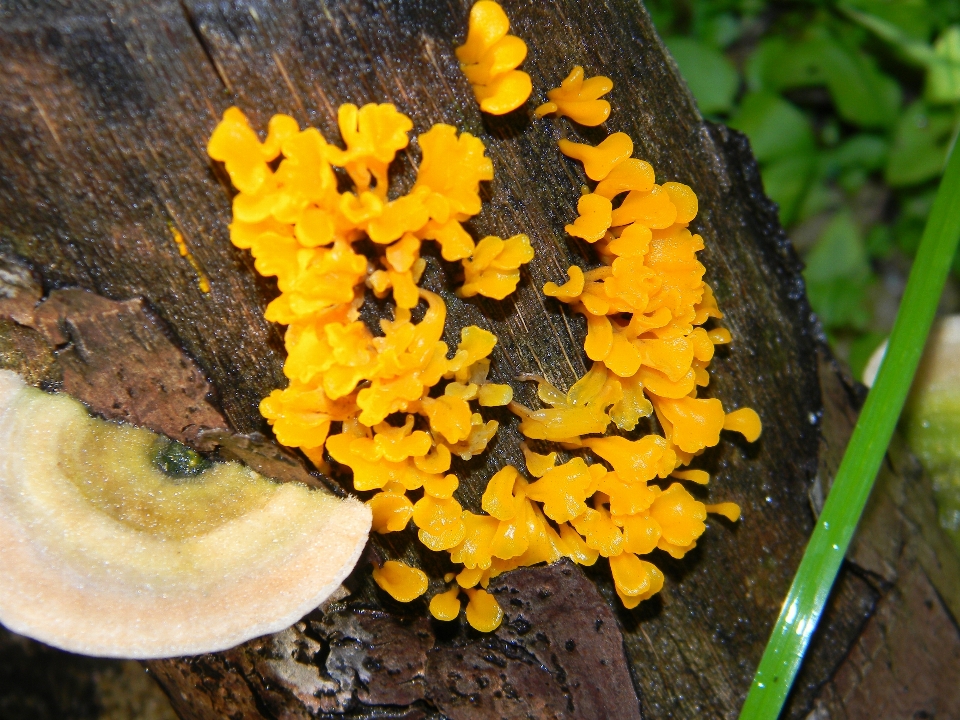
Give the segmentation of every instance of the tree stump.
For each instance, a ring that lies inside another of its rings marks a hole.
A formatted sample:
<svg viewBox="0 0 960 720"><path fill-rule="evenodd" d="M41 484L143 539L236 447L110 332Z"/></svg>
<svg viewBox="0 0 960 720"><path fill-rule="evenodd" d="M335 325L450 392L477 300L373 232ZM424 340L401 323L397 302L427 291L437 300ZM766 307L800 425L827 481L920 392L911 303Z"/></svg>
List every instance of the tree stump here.
<svg viewBox="0 0 960 720"><path fill-rule="evenodd" d="M474 236L528 234L537 252L515 295L502 302L456 298L452 269L429 254L424 286L444 297L449 309L445 341L454 344L463 325L477 324L497 334L492 376L513 386L520 401L536 405L532 389L514 380L523 373L541 375L563 389L585 372L584 322L539 292L546 281L562 282L572 261L591 263L590 251L565 236L585 179L578 165L559 156L555 142L563 136L596 143L606 132L531 118L532 107L576 65L614 79L608 131L626 131L662 179L688 183L700 197L700 213L693 225L708 245L700 256L735 342L714 360L710 392L730 408L753 406L764 420L764 435L754 446L727 437L699 463L716 479L701 496L740 503L744 517L735 525L714 518L695 551L681 561L657 558L668 579L662 593L630 612L619 605L605 562L586 569L567 563L515 570L490 583L506 613L503 625L491 635L430 619L425 602L396 604L371 581L368 557L345 582L346 592L285 631L218 654L148 663L182 718L634 718L734 718L745 695L854 419L860 392L834 365L804 294L800 265L767 200L745 137L702 119L642 6L628 1L503 3L515 34L527 41L534 92L527 106L502 118L482 115L452 51L465 35L469 2L337 2L88 0L71 6L27 2L0 6L0 127L0 250L10 267L25 261L42 281L43 302L6 279L0 360L76 395L103 416L133 420L201 447L213 427L226 448L233 433L267 432L257 403L284 382L282 330L262 317L277 288L255 274L250 257L228 243L231 185L204 148L225 107L238 104L259 128L280 111L337 139L336 110L341 103L391 102L415 121L413 136L442 121L482 138L496 170L483 211L469 225ZM926 479L906 452L888 467L793 693L785 717L848 718L959 713L958 563L939 534ZM483 456L456 466L463 506L476 512L485 482L503 464L522 462L515 419L503 412L498 440ZM372 540L370 556L402 557L423 567L438 586L446 564L417 543L411 529ZM417 156L414 143L398 164L399 185L410 184ZM302 474L295 457L274 447L273 459ZM181 256L171 230L179 230L197 266ZM878 675L876 657L894 657ZM257 438L254 459L271 444Z"/></svg>

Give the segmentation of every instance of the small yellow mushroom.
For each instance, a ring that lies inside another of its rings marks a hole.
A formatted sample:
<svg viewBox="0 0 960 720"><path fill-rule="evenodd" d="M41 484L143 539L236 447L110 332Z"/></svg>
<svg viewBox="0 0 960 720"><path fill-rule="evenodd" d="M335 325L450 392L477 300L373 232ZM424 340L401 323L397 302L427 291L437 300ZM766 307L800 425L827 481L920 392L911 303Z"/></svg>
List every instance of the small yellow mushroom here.
<svg viewBox="0 0 960 720"><path fill-rule="evenodd" d="M742 434L748 442L755 442L759 437L762 430L762 425L758 414L752 408L743 408L726 414L723 425L723 430L730 430L738 432Z"/></svg>
<svg viewBox="0 0 960 720"><path fill-rule="evenodd" d="M432 550L438 551L451 549L461 543L466 533L466 527L461 517L462 513L462 506L453 498L440 499L426 495L414 505L413 520L419 529L419 537L422 543Z"/></svg>
<svg viewBox="0 0 960 720"><path fill-rule="evenodd" d="M588 497L588 491L593 479L585 462L580 458L574 458L569 462L546 471L541 478L526 488L526 496L543 504L544 513L557 523L563 523L578 517L588 510L584 500Z"/></svg>
<svg viewBox="0 0 960 720"><path fill-rule="evenodd" d="M600 240L611 226L613 214L611 202L607 198L591 193L581 197L578 202L578 209L579 215L573 224L565 226L566 233L592 243Z"/></svg>
<svg viewBox="0 0 960 720"><path fill-rule="evenodd" d="M623 550L624 540L622 532L611 519L609 512L601 505L596 509L590 509L570 522L579 534L584 536L588 547L597 551L605 557L612 557L620 554Z"/></svg>
<svg viewBox="0 0 960 720"><path fill-rule="evenodd" d="M430 600L429 607L430 613L437 619L443 621L451 621L456 619L459 615L461 607L459 599L459 588L455 585L449 590L443 593L439 593Z"/></svg>
<svg viewBox="0 0 960 720"><path fill-rule="evenodd" d="M367 501L367 506L371 509L373 516L372 530L381 534L402 531L407 525L413 513L413 504L404 493L405 488L398 483L390 483L399 490L379 492Z"/></svg>
<svg viewBox="0 0 960 720"><path fill-rule="evenodd" d="M502 623L503 612L493 595L481 589L466 589L465 591L470 598L466 610L467 619L471 626L480 632L492 632Z"/></svg>
<svg viewBox="0 0 960 720"><path fill-rule="evenodd" d="M373 569L373 577L378 586L400 602L410 602L424 594L428 586L427 576L420 569L412 567L398 561L388 560L381 567Z"/></svg>
<svg viewBox="0 0 960 720"><path fill-rule="evenodd" d="M653 167L645 161L636 159L626 159L617 164L597 186L594 191L598 195L611 199L624 192L649 193L653 189L655 182L655 175Z"/></svg>
<svg viewBox="0 0 960 720"><path fill-rule="evenodd" d="M480 0L472 6L469 18L469 28L466 43L455 51L461 63L461 68L473 87L475 95L483 111L496 115L505 114L521 106L528 98L533 87L528 74L515 69L525 60L527 52L526 44L518 37L509 35L509 20L499 4L490 0Z"/></svg>
<svg viewBox="0 0 960 720"><path fill-rule="evenodd" d="M576 143L563 139L558 142L560 151L566 156L582 161L587 178L596 181L602 181L608 176L612 169L620 164L624 160L630 157L633 151L633 142L626 133L618 132L609 136L597 146Z"/></svg>
<svg viewBox="0 0 960 720"><path fill-rule="evenodd" d="M725 517L732 522L736 522L740 518L741 510L740 506L735 503L729 502L722 503L705 506L707 513L719 514Z"/></svg>
<svg viewBox="0 0 960 720"><path fill-rule="evenodd" d="M604 122L609 116L611 108L608 101L599 99L613 88L611 79L601 76L586 78L582 66L576 66L558 88L547 92L548 102L537 107L534 114L539 118L551 113L569 117L577 123L587 126L596 126Z"/></svg>
<svg viewBox="0 0 960 720"><path fill-rule="evenodd" d="M563 301L573 301L579 298L584 289L584 272L576 265L568 267L569 280L561 286L559 286L552 282L546 283L543 288L544 295L555 297Z"/></svg>
<svg viewBox="0 0 960 720"><path fill-rule="evenodd" d="M535 255L527 235L520 234L505 240L492 236L486 237L478 243L471 258L463 261L465 280L464 285L457 291L461 297L471 297L478 294L495 299L502 299L515 290L520 278L519 265L529 263Z"/></svg>
<svg viewBox="0 0 960 720"><path fill-rule="evenodd" d="M610 565L617 592L625 606L629 609L634 607L643 600L653 596L662 588L664 580L662 573L653 564L642 560L632 553L626 552L610 558Z"/></svg>

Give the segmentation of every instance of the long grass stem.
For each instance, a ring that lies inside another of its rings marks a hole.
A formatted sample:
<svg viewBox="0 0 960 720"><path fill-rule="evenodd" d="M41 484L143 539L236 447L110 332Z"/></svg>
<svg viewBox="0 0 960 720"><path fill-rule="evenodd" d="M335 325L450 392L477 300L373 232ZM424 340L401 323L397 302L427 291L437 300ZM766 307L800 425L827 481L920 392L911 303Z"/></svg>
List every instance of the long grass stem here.
<svg viewBox="0 0 960 720"><path fill-rule="evenodd" d="M915 374L960 237L960 152L952 151L912 267L883 362L863 408L827 498L757 670L756 675L740 715L740 720L774 720L779 716L830 592L875 480Z"/></svg>

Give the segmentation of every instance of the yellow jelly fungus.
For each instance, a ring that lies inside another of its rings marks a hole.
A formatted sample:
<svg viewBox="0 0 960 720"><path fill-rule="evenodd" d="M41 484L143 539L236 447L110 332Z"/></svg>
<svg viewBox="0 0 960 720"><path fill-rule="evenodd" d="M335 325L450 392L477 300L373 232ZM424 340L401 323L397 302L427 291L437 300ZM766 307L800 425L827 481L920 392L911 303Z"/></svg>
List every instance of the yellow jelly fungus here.
<svg viewBox="0 0 960 720"><path fill-rule="evenodd" d="M482 632L492 632L502 623L503 612L493 595L481 589L464 589L470 598L466 610L467 619L474 628Z"/></svg>
<svg viewBox="0 0 960 720"><path fill-rule="evenodd" d="M462 508L458 501L452 498L436 498L428 494L415 503L412 517L419 530L418 534L420 541L433 551L448 550L457 546L463 541L467 531L467 527L462 518L463 513Z"/></svg>
<svg viewBox="0 0 960 720"><path fill-rule="evenodd" d="M542 477L526 488L526 496L543 504L544 513L557 523L566 522L582 515L588 509L584 502L593 479L585 462L580 458L575 458L569 462L546 471Z"/></svg>
<svg viewBox="0 0 960 720"><path fill-rule="evenodd" d="M503 384L488 383L481 386L478 391L477 397L480 407L487 407L506 406L512 401L513 395L513 390L511 386Z"/></svg>
<svg viewBox="0 0 960 720"><path fill-rule="evenodd" d="M593 189L582 192L569 234L591 243L601 264L587 271L572 265L564 284L547 283L542 290L586 317L585 353L592 368L565 392L535 376L541 409L516 403L511 386L488 381L495 335L474 325L463 328L456 349L445 343L446 305L441 297L420 287L423 241L437 241L444 261L463 261L464 283L457 293L501 299L518 287L521 266L534 257L528 237L473 239L462 225L481 210L480 183L493 178L493 168L480 139L438 124L418 137L423 159L409 193L390 199L388 170L413 124L391 105L343 106L338 117L345 149L330 144L314 129L301 130L289 116L275 116L262 143L239 110L230 108L209 142L210 157L223 161L237 189L230 240L253 254L257 271L277 277L280 294L267 308L266 318L286 325L288 387L262 400L261 409L281 443L299 448L321 468L330 460L351 471L355 490L368 493L376 532L398 532L413 522L425 547L446 552L460 569L444 579L457 584L430 600L433 617L450 621L460 614L459 592L468 593L467 620L476 630L494 630L504 613L485 587L503 571L566 557L585 566L609 557L618 596L628 609L662 589L664 575L644 557L658 548L679 559L696 546L709 511L737 521L741 509L733 502L705 506L676 481L708 484L709 473L685 467L729 429L752 441L761 435L760 418L748 407L726 414L720 400L697 397L698 389L707 385L715 345L732 342L728 329L703 325L723 318L697 257L705 241L688 228L699 208L692 188L672 181L657 185L651 164L630 157L634 144L624 133L615 133L595 147L562 140L562 154L582 162ZM456 497L460 480L449 472L453 454L467 460L485 450L499 428L479 410L504 405L521 418L519 429L527 438L586 453L562 462L551 448L541 454L522 444L528 478L510 465L492 475L481 498L482 515L464 509ZM520 53L497 3L481 1L474 6L467 43L457 51L471 82L501 102L493 72ZM557 112L583 124L599 124L609 116L609 104L599 98L613 87L607 78L586 79L577 67L537 113ZM425 593L428 578L420 571L391 559L373 573L378 584L394 597L406 602ZM392 294L394 313L373 333L359 316L367 289L383 299ZM641 419L655 416L663 433L629 438L608 431L633 431ZM333 169L344 169L354 186L343 190ZM368 239L363 255L353 246Z"/></svg>
<svg viewBox="0 0 960 720"><path fill-rule="evenodd" d="M511 403L512 387L486 381L496 336L475 326L465 327L453 352L442 339L447 315L443 299L418 287L426 263L420 256L423 241L436 241L445 261L463 260L467 284L462 293L504 297L517 286L520 265L533 259L528 237L488 238L477 245L462 224L481 211L480 183L493 179L493 168L480 139L439 124L419 136L421 159L414 185L407 194L390 199L388 169L398 153L408 145L412 121L391 105L347 105L340 107L338 122L345 148L330 144L313 127L302 130L290 116L275 116L262 143L239 108L228 108L207 145L211 157L223 162L237 190L230 236L236 247L251 250L258 272L276 277L281 294L267 307L266 318L287 325L285 371L290 384L261 401L261 409L282 444L300 448L321 468L330 459L351 470L357 491L376 491L368 500L378 533L397 532L413 520L425 545L483 559L496 527L488 528L484 546L463 546L470 524L453 494L459 482L448 472L453 453L467 459L483 451L496 433L498 422L484 420L478 409ZM420 571L389 561L375 573L379 584L398 599L419 596ZM393 293L394 318L380 321L380 334L374 334L359 317L366 287L382 298ZM369 239L378 253L373 259L354 250L354 244ZM334 168L345 169L354 187L340 188ZM426 308L419 323L412 320L412 310L419 305ZM430 396L430 390L440 384L442 394ZM407 494L424 493L415 503Z"/></svg>
<svg viewBox="0 0 960 720"><path fill-rule="evenodd" d="M505 240L490 235L478 243L471 258L464 261L465 282L458 292L461 297L469 297L479 294L499 300L504 298L515 290L520 278L519 265L528 263L534 258L534 252L527 235L520 234Z"/></svg>
<svg viewBox="0 0 960 720"><path fill-rule="evenodd" d="M568 269L569 280L564 284L559 286L552 282L545 283L543 290L545 295L564 300L576 299L583 293L585 280L583 271L577 266L570 266Z"/></svg>
<svg viewBox="0 0 960 720"><path fill-rule="evenodd" d="M653 189L655 182L655 174L652 166L645 161L629 158L615 165L608 174L600 180L594 190L595 194L612 199L625 192L649 193Z"/></svg>
<svg viewBox="0 0 960 720"><path fill-rule="evenodd" d="M529 74L516 69L525 59L527 52L526 44L519 38L509 34L509 20L499 4L490 0L481 0L474 4L470 12L467 39L464 45L456 48L456 54L461 63L461 68L471 84L482 111L496 115L501 115L516 109L525 103L533 89Z"/></svg>
<svg viewBox="0 0 960 720"><path fill-rule="evenodd" d="M721 344L727 344L732 342L732 336L730 332L727 328L716 328L708 332L708 336L712 343L716 345Z"/></svg>
<svg viewBox="0 0 960 720"><path fill-rule="evenodd" d="M640 602L651 597L662 589L664 578L660 570L650 563L641 559L632 553L626 552L610 558L610 565L617 592L622 601L627 608L635 607Z"/></svg>
<svg viewBox="0 0 960 720"><path fill-rule="evenodd" d="M612 205L609 199L591 193L581 197L578 202L578 209L579 215L574 223L564 227L570 235L584 239L588 242L593 243L601 239L609 228L612 221Z"/></svg>
<svg viewBox="0 0 960 720"><path fill-rule="evenodd" d="M519 474L513 466L506 466L496 473L488 482L482 497L482 507L484 511L494 518L501 520L508 520L516 516L516 507L514 495L514 488Z"/></svg>
<svg viewBox="0 0 960 720"><path fill-rule="evenodd" d="M687 470L683 471L674 471L671 476L682 480L686 480L703 485L708 485L710 477L708 472L700 470Z"/></svg>
<svg viewBox="0 0 960 720"><path fill-rule="evenodd" d="M741 433L749 443L758 439L761 433L762 429L760 418L756 412L750 408L743 408L727 414L724 420L723 429L735 431Z"/></svg>
<svg viewBox="0 0 960 720"><path fill-rule="evenodd" d="M600 98L614 88L611 79L601 76L586 78L582 66L576 66L558 88L552 90L547 93L548 102L537 107L535 111L536 116L541 117L551 113L561 116L566 116L583 126L598 126L609 117L611 109L609 102Z"/></svg>
<svg viewBox="0 0 960 720"><path fill-rule="evenodd" d="M459 573L456 577L458 587L463 588L473 588L479 583L484 575L485 568L475 567L477 568L466 568Z"/></svg>
<svg viewBox="0 0 960 720"><path fill-rule="evenodd" d="M405 528L413 514L413 504L404 493L405 488L401 485L395 484L400 492L383 491L376 494L366 502L373 514L373 530L380 533L397 532Z"/></svg>
<svg viewBox="0 0 960 720"><path fill-rule="evenodd" d="M575 143L569 140L563 139L558 142L560 151L565 155L582 162L587 176L590 180L598 181L607 177L613 169L633 154L633 142L626 133L618 132L609 136L596 147L585 144Z"/></svg>
<svg viewBox="0 0 960 720"><path fill-rule="evenodd" d="M432 616L437 619L443 621L451 621L456 619L459 615L461 604L459 600L459 594L460 590L458 586L454 585L450 590L436 595L430 600L429 609Z"/></svg>
<svg viewBox="0 0 960 720"><path fill-rule="evenodd" d="M425 573L417 568L411 567L399 561L388 560L380 567L373 570L373 577L378 586L400 602L409 602L421 596L426 592L428 585L428 579Z"/></svg>
<svg viewBox="0 0 960 720"><path fill-rule="evenodd" d="M643 557L658 548L679 559L696 546L709 511L737 520L741 509L734 503L703 505L678 482L662 487L659 482L669 477L705 485L711 479L706 471L683 469L699 454L718 443L722 429L740 432L751 442L759 437L761 426L757 413L746 408L725 414L720 400L697 398L697 389L707 385L715 346L733 340L725 327L702 328L712 318L722 317L696 254L704 247L702 238L687 229L698 213L697 196L689 186L669 181L658 186L651 164L630 157L634 144L618 132L594 147L563 140L560 152L582 163L594 189L585 188L578 201L578 216L566 228L570 235L592 243L603 265L586 272L573 265L564 284L547 283L542 290L586 317L585 353L595 364L566 394L538 379L538 395L545 407L533 410L515 402L509 406L521 418L520 431L530 439L560 442L571 448L583 448L607 465L581 465L580 458L559 466L524 447L529 473L542 478L520 489L521 476L500 484L495 492L499 509L509 507L508 495L543 504L545 516L559 525L559 538L569 558L591 564L599 554L609 558L618 594L629 609L662 589L664 575ZM555 112L576 118L577 105L562 107L561 98L587 104L592 93L580 70L565 82L569 94L550 96L554 103L538 108L539 115ZM628 431L654 412L664 433L633 439L606 434L611 424Z"/></svg>
<svg viewBox="0 0 960 720"><path fill-rule="evenodd" d="M524 442L521 446L525 459L525 463L529 474L536 478L542 477L545 473L556 465L558 455L557 452L552 452L546 455L536 453L530 450Z"/></svg>
<svg viewBox="0 0 960 720"><path fill-rule="evenodd" d="M741 512L739 505L738 504L730 502L721 503L712 505L706 505L705 508L708 513L718 514L723 516L732 522L736 522L740 518Z"/></svg>

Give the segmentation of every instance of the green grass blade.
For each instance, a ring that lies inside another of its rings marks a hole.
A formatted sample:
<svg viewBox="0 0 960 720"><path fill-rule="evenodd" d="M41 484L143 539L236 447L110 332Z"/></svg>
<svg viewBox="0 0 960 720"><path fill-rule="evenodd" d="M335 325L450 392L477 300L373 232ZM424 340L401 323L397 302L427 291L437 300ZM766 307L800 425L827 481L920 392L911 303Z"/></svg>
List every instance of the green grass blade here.
<svg viewBox="0 0 960 720"><path fill-rule="evenodd" d="M960 238L960 152L952 151L909 277L884 360L861 413L830 492L797 572L759 666L739 720L774 720L778 717L830 593L832 586L869 495L909 390Z"/></svg>

